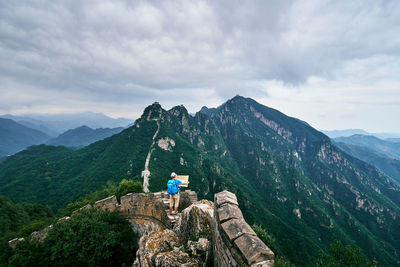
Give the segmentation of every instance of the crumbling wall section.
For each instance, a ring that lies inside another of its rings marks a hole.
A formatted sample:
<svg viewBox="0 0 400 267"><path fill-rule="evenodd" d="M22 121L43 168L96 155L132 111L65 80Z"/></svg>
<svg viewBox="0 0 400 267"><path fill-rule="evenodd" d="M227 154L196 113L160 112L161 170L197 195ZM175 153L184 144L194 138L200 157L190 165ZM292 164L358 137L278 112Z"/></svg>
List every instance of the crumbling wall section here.
<svg viewBox="0 0 400 267"><path fill-rule="evenodd" d="M258 238L256 234L244 219L237 201L236 195L226 190L219 193L215 194L214 199L214 217L215 223L213 240L214 242L214 263L218 266L274 266L274 253Z"/></svg>

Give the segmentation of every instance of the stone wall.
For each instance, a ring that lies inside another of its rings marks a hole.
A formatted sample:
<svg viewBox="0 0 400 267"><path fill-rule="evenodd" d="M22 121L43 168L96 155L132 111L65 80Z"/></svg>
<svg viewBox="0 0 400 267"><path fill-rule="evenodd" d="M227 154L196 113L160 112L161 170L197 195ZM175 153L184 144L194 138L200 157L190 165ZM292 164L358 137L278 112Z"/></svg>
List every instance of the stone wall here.
<svg viewBox="0 0 400 267"><path fill-rule="evenodd" d="M94 207L111 210L118 210L129 220L132 225L133 230L141 236L148 234L154 231L161 231L167 229L172 229L174 220L172 220L168 217L169 199L169 194L163 190L162 192L150 193L130 193L121 197L119 204L115 195L98 201L94 205ZM180 200L179 209L180 211L197 201L197 196L196 192L190 190L186 190L180 193Z"/></svg>
<svg viewBox="0 0 400 267"><path fill-rule="evenodd" d="M227 191L223 191L214 195L214 201L215 217L214 222L215 224L213 233L214 251L214 263L218 266L274 266L274 253L258 238L256 234L244 219L237 201L236 195Z"/></svg>

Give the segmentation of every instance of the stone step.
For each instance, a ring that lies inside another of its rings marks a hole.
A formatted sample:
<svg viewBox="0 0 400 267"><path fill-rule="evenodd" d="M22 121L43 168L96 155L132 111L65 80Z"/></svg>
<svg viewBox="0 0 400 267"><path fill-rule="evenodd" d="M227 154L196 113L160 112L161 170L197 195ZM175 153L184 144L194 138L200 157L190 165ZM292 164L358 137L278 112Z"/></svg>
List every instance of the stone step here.
<svg viewBox="0 0 400 267"><path fill-rule="evenodd" d="M169 209L166 210L166 211L168 218L170 221L173 227L175 223L179 220L180 216L179 212L177 215L170 215L169 213Z"/></svg>
<svg viewBox="0 0 400 267"><path fill-rule="evenodd" d="M168 218L172 221L177 221L179 219L179 215L169 215L168 213Z"/></svg>

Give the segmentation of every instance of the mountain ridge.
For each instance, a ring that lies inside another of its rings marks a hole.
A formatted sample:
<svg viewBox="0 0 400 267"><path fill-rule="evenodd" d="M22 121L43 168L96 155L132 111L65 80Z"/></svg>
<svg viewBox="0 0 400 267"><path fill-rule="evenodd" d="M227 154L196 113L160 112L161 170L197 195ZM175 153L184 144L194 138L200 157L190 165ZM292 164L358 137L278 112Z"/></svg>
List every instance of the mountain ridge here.
<svg viewBox="0 0 400 267"><path fill-rule="evenodd" d="M4 157L15 153L24 149L29 146L33 145L37 145L43 143L51 137L42 132L25 126L18 123L10 119L0 118L0 157Z"/></svg>
<svg viewBox="0 0 400 267"><path fill-rule="evenodd" d="M398 183L400 183L400 160L395 159L383 154L377 152L365 146L354 145L342 142L335 142L335 145L339 147L340 149L354 157L366 162L374 166L381 171L386 175L390 177Z"/></svg>
<svg viewBox="0 0 400 267"><path fill-rule="evenodd" d="M67 131L58 136L47 141L46 142L47 145L63 145L69 147L81 147L86 146L92 143L106 138L112 135L116 134L120 132L124 129L123 127L111 128L101 128L93 129L85 125L78 127Z"/></svg>
<svg viewBox="0 0 400 267"><path fill-rule="evenodd" d="M44 132L50 136L54 137L68 130L85 125L86 125L92 128L108 128L125 127L133 122L133 120L124 118L119 118L115 119L107 116L101 113L89 112L80 112L82 113L62 114L38 114L16 115L12 115L8 114L4 115L0 115L0 117L8 118L27 126L28 127L37 129Z"/></svg>
<svg viewBox="0 0 400 267"><path fill-rule="evenodd" d="M340 137L332 139L336 142L341 142L346 144L359 146L366 147L373 150L375 153L391 158L395 159L400 160L400 143L383 140L374 136L364 135L353 135L349 137Z"/></svg>
<svg viewBox="0 0 400 267"><path fill-rule="evenodd" d="M212 112L211 117L199 111L192 118L184 106L176 106L167 111L157 102L147 107L134 125L115 135L75 151L53 147L42 146L34 147L10 157L0 165L0 193L10 195L13 188L22 188L26 193L18 191L13 196L13 200L46 201L55 200L58 207L77 199L85 193L98 188L108 181L116 182L124 178L142 180L141 173L148 161L149 177L149 189L154 192L164 188L171 171L181 174L190 174L190 185L201 197L210 198L217 192L226 189L235 192L247 222L263 225L276 238L278 253L285 255L296 263L309 263L316 257L319 249L326 249L328 244L337 239L352 245L358 245L371 257L375 257L385 263L400 265L395 255L400 249L397 243L400 211L400 188L384 175L369 165L344 153L333 145L328 137L298 119L289 117L274 109L263 106L252 99L236 96ZM42 196L35 188L41 186ZM11 176L12 171L20 173ZM29 180L32 184L23 183Z"/></svg>

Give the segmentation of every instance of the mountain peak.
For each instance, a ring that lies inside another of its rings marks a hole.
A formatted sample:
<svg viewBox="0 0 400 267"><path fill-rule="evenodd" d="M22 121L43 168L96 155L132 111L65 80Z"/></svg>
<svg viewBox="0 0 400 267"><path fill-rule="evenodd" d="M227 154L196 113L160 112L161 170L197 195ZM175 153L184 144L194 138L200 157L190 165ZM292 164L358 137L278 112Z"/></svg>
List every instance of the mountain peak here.
<svg viewBox="0 0 400 267"><path fill-rule="evenodd" d="M159 103L160 102L154 102L154 103L146 107L141 117L141 119L149 120L153 120L158 119L160 118L163 112L165 112Z"/></svg>
<svg viewBox="0 0 400 267"><path fill-rule="evenodd" d="M242 102L250 100L250 98L246 98L242 96L238 95L235 96L226 102L229 103L242 103Z"/></svg>
<svg viewBox="0 0 400 267"><path fill-rule="evenodd" d="M175 106L169 110L168 111L169 113L176 114L183 114L188 115L188 112L185 106L183 105L177 105L179 106Z"/></svg>
<svg viewBox="0 0 400 267"><path fill-rule="evenodd" d="M89 129L90 130L94 130L86 125L81 125L83 126L80 126L74 129L76 130L80 129L81 130L85 130Z"/></svg>

